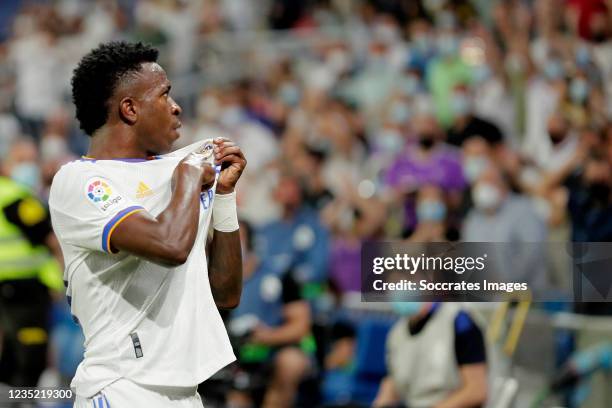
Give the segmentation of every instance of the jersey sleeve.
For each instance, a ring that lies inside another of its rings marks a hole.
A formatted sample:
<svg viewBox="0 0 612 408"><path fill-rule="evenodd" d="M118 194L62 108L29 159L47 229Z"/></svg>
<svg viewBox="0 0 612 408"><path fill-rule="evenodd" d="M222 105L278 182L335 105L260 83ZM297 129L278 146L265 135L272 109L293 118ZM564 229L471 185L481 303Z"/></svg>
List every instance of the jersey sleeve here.
<svg viewBox="0 0 612 408"><path fill-rule="evenodd" d="M145 209L131 200L132 199L117 187L118 183L103 175L87 174L79 174L75 175L65 172L62 174L58 173L52 185L49 202L52 221L54 229L60 240L71 245L89 250L115 253L110 244L111 236L118 225L130 216Z"/></svg>

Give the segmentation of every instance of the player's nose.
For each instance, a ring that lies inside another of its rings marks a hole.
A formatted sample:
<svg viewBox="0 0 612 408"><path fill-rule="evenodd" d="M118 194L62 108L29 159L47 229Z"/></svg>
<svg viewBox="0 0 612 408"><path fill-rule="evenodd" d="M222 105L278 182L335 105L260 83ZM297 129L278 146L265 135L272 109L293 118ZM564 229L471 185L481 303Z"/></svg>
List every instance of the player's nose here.
<svg viewBox="0 0 612 408"><path fill-rule="evenodd" d="M173 99L171 99L171 111L173 115L179 115L182 113L182 109L178 103Z"/></svg>

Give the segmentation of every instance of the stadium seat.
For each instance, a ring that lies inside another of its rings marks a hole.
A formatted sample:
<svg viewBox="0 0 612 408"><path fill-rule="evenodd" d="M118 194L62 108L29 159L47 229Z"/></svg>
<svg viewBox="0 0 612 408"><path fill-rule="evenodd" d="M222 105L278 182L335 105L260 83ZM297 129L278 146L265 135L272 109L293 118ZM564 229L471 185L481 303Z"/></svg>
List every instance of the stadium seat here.
<svg viewBox="0 0 612 408"><path fill-rule="evenodd" d="M385 346L387 335L393 323L393 320L378 320L368 319L358 323L355 355L353 364L349 370L335 370L327 372L323 382L322 389L325 405L357 404L369 406L376 396L380 382L386 374L385 355Z"/></svg>

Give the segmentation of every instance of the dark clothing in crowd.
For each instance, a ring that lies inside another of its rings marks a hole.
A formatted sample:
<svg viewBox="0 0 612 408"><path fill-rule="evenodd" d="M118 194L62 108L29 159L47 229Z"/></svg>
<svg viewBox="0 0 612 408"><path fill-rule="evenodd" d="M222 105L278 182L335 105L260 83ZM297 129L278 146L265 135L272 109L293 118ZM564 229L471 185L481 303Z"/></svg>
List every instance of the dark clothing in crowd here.
<svg viewBox="0 0 612 408"><path fill-rule="evenodd" d="M468 138L479 136L483 138L491 144L496 144L503 141L503 135L500 129L493 123L475 116L471 116L468 120L467 124L461 129L456 129L455 127L451 127L448 131L447 140L448 143L456 146L461 146Z"/></svg>

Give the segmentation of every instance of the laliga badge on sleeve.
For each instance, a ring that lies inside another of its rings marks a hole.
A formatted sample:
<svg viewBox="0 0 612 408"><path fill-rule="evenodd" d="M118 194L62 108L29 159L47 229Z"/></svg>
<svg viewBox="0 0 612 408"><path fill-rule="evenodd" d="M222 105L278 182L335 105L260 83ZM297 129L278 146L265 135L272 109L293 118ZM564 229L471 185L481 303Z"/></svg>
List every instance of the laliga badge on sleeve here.
<svg viewBox="0 0 612 408"><path fill-rule="evenodd" d="M90 178L85 185L84 191L86 199L103 213L107 213L112 209L122 203L123 198L113 187L108 180L99 177Z"/></svg>

